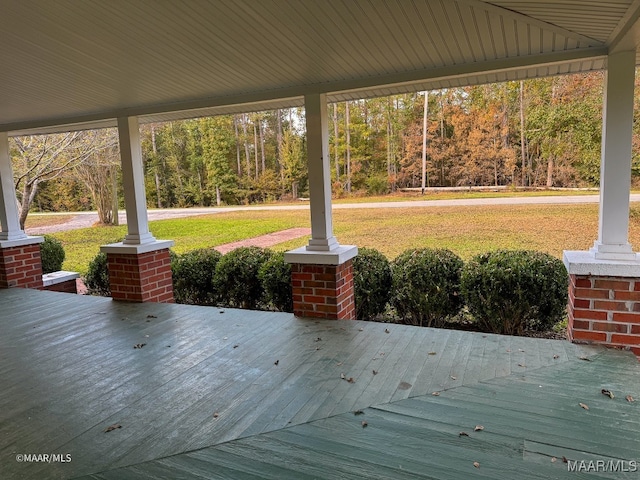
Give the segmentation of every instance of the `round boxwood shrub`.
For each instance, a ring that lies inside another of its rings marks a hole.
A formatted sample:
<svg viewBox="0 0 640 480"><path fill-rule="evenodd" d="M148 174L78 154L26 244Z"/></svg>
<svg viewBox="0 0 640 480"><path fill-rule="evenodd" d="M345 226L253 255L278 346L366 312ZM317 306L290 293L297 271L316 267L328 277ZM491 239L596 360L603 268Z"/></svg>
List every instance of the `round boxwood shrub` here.
<svg viewBox="0 0 640 480"><path fill-rule="evenodd" d="M249 309L256 309L264 304L264 289L258 275L260 268L272 255L272 251L256 247L240 247L222 256L217 264L213 281L214 289L218 292L220 305Z"/></svg>
<svg viewBox="0 0 640 480"><path fill-rule="evenodd" d="M44 241L40 245L40 250L43 275L61 270L65 257L64 249L60 241L50 236L44 235Z"/></svg>
<svg viewBox="0 0 640 480"><path fill-rule="evenodd" d="M271 255L269 259L263 263L259 270L258 275L264 290L264 296L265 302L269 304L277 310L287 312L293 312L292 286L291 279L291 265L284 262L284 252L279 252Z"/></svg>
<svg viewBox="0 0 640 480"><path fill-rule="evenodd" d="M448 249L424 249L411 249L404 252L392 262L392 303L401 319L406 323L423 326L442 326L448 317L457 314L461 307L461 301L459 293L460 283L460 273L464 262L456 255Z"/></svg>
<svg viewBox="0 0 640 480"><path fill-rule="evenodd" d="M107 259L107 255L103 252L99 252L91 261L89 264L87 273L84 277L83 280L87 288L87 293L91 295L107 296L111 296Z"/></svg>
<svg viewBox="0 0 640 480"><path fill-rule="evenodd" d="M392 284L391 268L388 259L381 253L375 249L363 248L359 248L358 254L353 260L353 272L355 296L356 318L363 320L371 320L384 312L386 305L389 301Z"/></svg>
<svg viewBox="0 0 640 480"><path fill-rule="evenodd" d="M186 253L182 255L175 255L171 260L174 294L175 299L177 303L200 305L213 305L216 300L213 285L213 277L215 272L216 266L222 255L217 251L213 249L198 249Z"/></svg>
<svg viewBox="0 0 640 480"><path fill-rule="evenodd" d="M478 255L469 261L464 267L461 278L461 291L469 310L484 331L507 334L521 334L525 329L536 330L546 330L563 319L567 302L568 274L562 261L545 253L532 251L518 250L509 251L501 250Z"/></svg>

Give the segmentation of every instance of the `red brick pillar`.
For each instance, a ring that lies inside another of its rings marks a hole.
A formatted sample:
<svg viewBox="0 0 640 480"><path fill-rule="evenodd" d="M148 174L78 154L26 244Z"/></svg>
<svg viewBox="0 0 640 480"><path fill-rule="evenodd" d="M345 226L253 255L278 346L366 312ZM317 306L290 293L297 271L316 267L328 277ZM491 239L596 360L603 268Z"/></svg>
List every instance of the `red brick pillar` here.
<svg viewBox="0 0 640 480"><path fill-rule="evenodd" d="M117 247L108 247L103 247L107 254L111 295L114 300L119 300L137 302L147 302L174 303L171 269L170 253L168 248L139 253L128 253L125 246L120 252Z"/></svg>
<svg viewBox="0 0 640 480"><path fill-rule="evenodd" d="M614 277L587 275L575 275L570 275L568 333L570 340L579 343L594 343L629 349L640 357L640 278L624 277Z"/></svg>
<svg viewBox="0 0 640 480"><path fill-rule="evenodd" d="M43 287L41 258L40 251L40 244L43 240L42 237L33 237L26 240L32 243L24 244L24 240L18 241L14 241L0 242L9 245L0 247L0 288L11 288L15 287L40 289Z"/></svg>
<svg viewBox="0 0 640 480"><path fill-rule="evenodd" d="M355 306L352 259L348 259L345 263L338 265L292 264L292 284L294 315L302 317L312 317L332 319L344 319L348 320L355 319Z"/></svg>

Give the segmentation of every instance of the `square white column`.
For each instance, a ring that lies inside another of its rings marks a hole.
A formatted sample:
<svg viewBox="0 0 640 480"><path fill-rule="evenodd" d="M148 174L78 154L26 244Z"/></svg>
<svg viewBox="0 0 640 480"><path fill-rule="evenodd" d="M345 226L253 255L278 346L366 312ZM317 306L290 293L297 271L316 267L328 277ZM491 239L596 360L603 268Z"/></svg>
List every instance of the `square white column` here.
<svg viewBox="0 0 640 480"><path fill-rule="evenodd" d="M339 246L333 234L331 194L329 149L327 104L325 94L305 95L305 111L307 135L307 156L309 183L310 205L312 236L306 249L310 251L329 251Z"/></svg>
<svg viewBox="0 0 640 480"><path fill-rule="evenodd" d="M20 228L18 207L17 206L15 188L8 139L8 134L5 132L0 132L0 224L1 228L0 235L0 242L14 241L28 238L24 231Z"/></svg>
<svg viewBox="0 0 640 480"><path fill-rule="evenodd" d="M149 231L144 180L144 175L138 119L134 117L121 117L117 119L119 137L123 184L128 232L123 242L124 245L140 245L152 243L156 240Z"/></svg>
<svg viewBox="0 0 640 480"><path fill-rule="evenodd" d="M636 260L636 255L628 241L629 221L629 200L631 184L632 129L633 123L635 65L636 51L632 50L608 55L608 64L605 83L601 156L599 228L598 238L594 244L592 251L596 259L609 260Z"/></svg>

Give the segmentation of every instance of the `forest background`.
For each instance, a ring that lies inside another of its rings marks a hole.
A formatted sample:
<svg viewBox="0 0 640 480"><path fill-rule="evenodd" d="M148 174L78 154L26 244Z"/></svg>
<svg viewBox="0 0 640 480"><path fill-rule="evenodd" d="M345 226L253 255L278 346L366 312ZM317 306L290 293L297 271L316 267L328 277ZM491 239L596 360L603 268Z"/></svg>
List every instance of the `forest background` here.
<svg viewBox="0 0 640 480"><path fill-rule="evenodd" d="M592 73L467 87L329 104L329 133L332 188L334 197L384 194L422 185L423 147L426 155L425 186L598 187L602 116L603 72ZM162 208L286 201L309 196L305 151L304 109L286 109L140 125L148 206ZM22 226L29 211L72 211L97 210L102 224L114 222L114 205L122 205L117 130L107 129L41 136L15 137L11 140L12 160ZM634 122L632 167L634 183L640 178L640 122ZM636 89L636 104L640 95Z"/></svg>

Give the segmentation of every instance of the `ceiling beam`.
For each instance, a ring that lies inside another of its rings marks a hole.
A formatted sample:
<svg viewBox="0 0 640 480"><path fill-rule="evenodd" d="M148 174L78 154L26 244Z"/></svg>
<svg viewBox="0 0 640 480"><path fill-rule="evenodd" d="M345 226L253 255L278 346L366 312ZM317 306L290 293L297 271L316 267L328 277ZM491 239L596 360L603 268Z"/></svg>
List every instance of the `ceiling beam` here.
<svg viewBox="0 0 640 480"><path fill-rule="evenodd" d="M635 0L629 8L624 16L608 40L610 54L625 51L636 50L640 43L640 0Z"/></svg>

